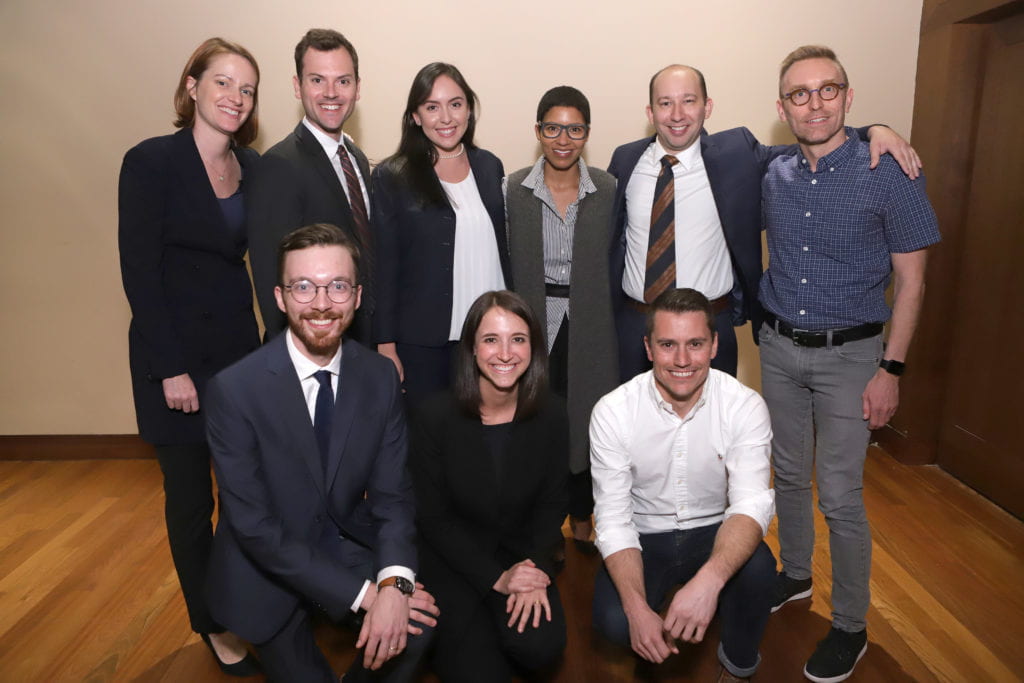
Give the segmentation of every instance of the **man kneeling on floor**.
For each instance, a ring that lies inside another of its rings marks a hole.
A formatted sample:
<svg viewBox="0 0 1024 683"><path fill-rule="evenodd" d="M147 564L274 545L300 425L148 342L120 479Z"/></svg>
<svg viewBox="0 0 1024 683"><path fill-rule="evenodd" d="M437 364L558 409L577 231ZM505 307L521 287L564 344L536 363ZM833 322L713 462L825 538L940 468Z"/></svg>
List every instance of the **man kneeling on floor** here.
<svg viewBox="0 0 1024 683"><path fill-rule="evenodd" d="M645 660L657 664L679 651L675 641L700 642L716 610L721 612L721 640L717 652L723 668L721 680L747 680L759 665L758 647L768 620L776 559L762 540L774 511L774 497L769 485L771 429L767 407L759 395L732 377L709 367L717 348L712 307L706 297L692 289L670 289L653 301L647 325L646 348L653 367L604 396L594 408L590 425L591 457L598 547L605 562L596 579L592 623L605 637L630 647ZM659 612L670 590L679 584L662 618Z"/></svg>

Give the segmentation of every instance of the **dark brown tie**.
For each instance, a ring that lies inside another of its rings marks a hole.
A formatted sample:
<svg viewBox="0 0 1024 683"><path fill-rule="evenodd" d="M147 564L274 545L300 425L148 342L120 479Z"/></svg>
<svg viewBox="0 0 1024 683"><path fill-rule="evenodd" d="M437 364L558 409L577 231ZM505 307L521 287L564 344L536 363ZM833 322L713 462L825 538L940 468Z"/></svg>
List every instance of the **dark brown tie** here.
<svg viewBox="0 0 1024 683"><path fill-rule="evenodd" d="M652 207L646 267L644 301L649 304L660 294L675 284L676 279L674 235L675 204L674 197L674 176L672 167L678 162L677 156L665 155L661 160L662 167L656 182Z"/></svg>
<svg viewBox="0 0 1024 683"><path fill-rule="evenodd" d="M365 251L371 248L368 214L360 183L351 159L343 143L338 148L338 156L344 173L348 191L349 202L359 237Z"/></svg>

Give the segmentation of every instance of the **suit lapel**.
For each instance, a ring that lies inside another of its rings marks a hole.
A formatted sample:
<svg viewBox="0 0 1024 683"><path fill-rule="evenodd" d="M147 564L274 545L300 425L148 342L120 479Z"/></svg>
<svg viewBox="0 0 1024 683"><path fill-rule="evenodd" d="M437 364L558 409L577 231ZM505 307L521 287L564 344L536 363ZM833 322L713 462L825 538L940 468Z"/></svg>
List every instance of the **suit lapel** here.
<svg viewBox="0 0 1024 683"><path fill-rule="evenodd" d="M326 477L326 490L332 487L343 457L349 434L355 415L358 401L366 396L362 386L365 379L359 357L362 350L357 344L345 342L343 346L342 358L338 381L338 388L333 417Z"/></svg>
<svg viewBox="0 0 1024 683"><path fill-rule="evenodd" d="M279 414L285 426L285 433L290 435L292 443L292 452L296 453L309 470L320 496L325 497L324 473L319 448L316 441L308 409L297 374L289 356L286 345L286 334L279 334L269 343L277 346L268 357L268 370L272 376L271 393L279 407Z"/></svg>
<svg viewBox="0 0 1024 683"><path fill-rule="evenodd" d="M727 169L723 167L723 162L720 149L713 137L708 135L706 131L702 130L700 140L702 157L720 221L722 220L722 212L720 207L727 206L728 198L720 195L726 190L723 182Z"/></svg>
<svg viewBox="0 0 1024 683"><path fill-rule="evenodd" d="M196 218L206 224L196 226L196 233L203 233L204 239L208 239L224 252L233 255L237 250L230 236L218 202L210 183L202 160L194 141L191 128L185 128L174 135L173 156L174 169L184 193L184 204Z"/></svg>
<svg viewBox="0 0 1024 683"><path fill-rule="evenodd" d="M324 149L304 124L300 121L294 132L302 150L307 156L310 165L324 181L327 187L331 188L331 192L339 206L344 207L345 214L351 214L347 198L338 176L331 162L326 155Z"/></svg>

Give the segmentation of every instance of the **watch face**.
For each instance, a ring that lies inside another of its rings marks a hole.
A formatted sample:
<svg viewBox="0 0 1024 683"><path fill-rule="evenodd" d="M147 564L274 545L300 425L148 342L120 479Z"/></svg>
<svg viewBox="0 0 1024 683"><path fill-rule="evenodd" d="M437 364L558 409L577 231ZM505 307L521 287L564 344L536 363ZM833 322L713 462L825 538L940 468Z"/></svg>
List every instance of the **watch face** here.
<svg viewBox="0 0 1024 683"><path fill-rule="evenodd" d="M410 595L414 592L415 589L414 584L404 577L395 577L395 585L403 594Z"/></svg>

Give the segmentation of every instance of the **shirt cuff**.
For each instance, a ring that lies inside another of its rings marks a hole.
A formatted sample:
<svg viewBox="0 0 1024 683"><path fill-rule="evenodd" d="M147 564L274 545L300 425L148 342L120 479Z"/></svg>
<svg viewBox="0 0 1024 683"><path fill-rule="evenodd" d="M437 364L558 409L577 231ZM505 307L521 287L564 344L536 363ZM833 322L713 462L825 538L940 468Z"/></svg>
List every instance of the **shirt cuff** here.
<svg viewBox="0 0 1024 683"><path fill-rule="evenodd" d="M350 608L353 613L358 613L358 611L365 595L368 589L372 585L369 580L365 580L362 589L360 590Z"/></svg>

